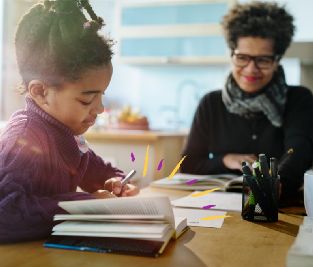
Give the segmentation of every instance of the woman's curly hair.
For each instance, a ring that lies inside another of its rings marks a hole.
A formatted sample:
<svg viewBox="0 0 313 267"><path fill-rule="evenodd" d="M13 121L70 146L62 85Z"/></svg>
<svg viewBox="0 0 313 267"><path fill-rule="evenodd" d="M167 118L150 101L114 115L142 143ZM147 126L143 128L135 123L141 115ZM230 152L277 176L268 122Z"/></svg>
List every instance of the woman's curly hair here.
<svg viewBox="0 0 313 267"><path fill-rule="evenodd" d="M259 37L274 40L274 53L277 55L282 56L290 44L295 31L295 27L293 23L293 16L287 12L284 6L279 6L275 3L253 1L255 2L244 4L237 4L223 17L222 24L227 43L230 49L233 50L237 47L237 42L240 37Z"/></svg>
<svg viewBox="0 0 313 267"><path fill-rule="evenodd" d="M15 37L16 55L19 70L23 80L23 84L26 88L31 80L36 79L41 80L50 85L56 86L60 84L64 81L74 81L80 78L81 73L91 68L103 65L109 64L112 57L112 40L99 36L98 31L104 24L102 18L97 17L89 3L88 0L62 0L48 1L46 0L41 3L35 5L24 15L19 23ZM82 10L85 9L92 20L87 20Z"/></svg>

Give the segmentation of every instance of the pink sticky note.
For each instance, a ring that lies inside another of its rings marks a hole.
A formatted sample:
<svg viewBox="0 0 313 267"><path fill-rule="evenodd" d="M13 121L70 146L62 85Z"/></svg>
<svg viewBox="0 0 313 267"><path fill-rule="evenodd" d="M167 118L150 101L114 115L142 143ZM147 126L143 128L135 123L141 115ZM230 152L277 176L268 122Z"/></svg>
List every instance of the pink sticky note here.
<svg viewBox="0 0 313 267"><path fill-rule="evenodd" d="M186 183L187 185L191 185L197 182L199 180L197 179L190 179L192 180L188 180Z"/></svg>
<svg viewBox="0 0 313 267"><path fill-rule="evenodd" d="M208 206L203 206L202 209L210 209L216 206L217 205L206 205Z"/></svg>
<svg viewBox="0 0 313 267"><path fill-rule="evenodd" d="M164 159L162 159L159 163L157 169L158 171L162 169Z"/></svg>

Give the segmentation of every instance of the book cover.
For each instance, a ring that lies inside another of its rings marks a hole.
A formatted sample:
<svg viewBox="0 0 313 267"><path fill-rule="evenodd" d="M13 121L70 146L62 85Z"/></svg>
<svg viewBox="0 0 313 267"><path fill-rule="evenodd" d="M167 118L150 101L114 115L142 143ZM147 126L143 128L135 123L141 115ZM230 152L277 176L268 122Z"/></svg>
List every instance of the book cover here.
<svg viewBox="0 0 313 267"><path fill-rule="evenodd" d="M117 253L142 256L157 257L163 245L162 241L149 240L124 238L104 237L73 236L63 236L60 235L56 236L52 236L44 243L44 247L50 248L63 249L94 252L103 253Z"/></svg>

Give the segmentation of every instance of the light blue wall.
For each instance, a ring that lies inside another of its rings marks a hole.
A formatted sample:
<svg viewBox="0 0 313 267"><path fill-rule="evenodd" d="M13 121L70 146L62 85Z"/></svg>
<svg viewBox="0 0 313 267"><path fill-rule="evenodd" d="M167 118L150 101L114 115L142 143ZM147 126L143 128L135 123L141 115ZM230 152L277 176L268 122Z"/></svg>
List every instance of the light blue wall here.
<svg viewBox="0 0 313 267"><path fill-rule="evenodd" d="M114 71L111 83L105 97L105 104L111 107L120 107L129 104L140 109L149 119L152 127L161 128L189 127L196 107L201 97L207 92L216 89L221 88L229 71L229 66L222 65L214 66L171 66L167 65L155 66L138 66L121 64L114 57L113 61ZM113 39L118 40L118 35L116 1L112 0L92 0L91 2L97 14L103 17L108 26L105 29ZM299 62L296 60L283 60L288 83L293 84L298 84L300 79L299 68ZM116 49L119 44L114 45Z"/></svg>
<svg viewBox="0 0 313 267"><path fill-rule="evenodd" d="M285 5L289 12L293 15L295 20L296 30L294 38L294 41L312 42L313 40L313 30L312 32L313 18L312 14L313 6L313 1L311 0L273 0L277 3ZM246 3L244 2L249 2L252 0L240 0L239 2ZM271 2L272 0L261 0L267 2Z"/></svg>

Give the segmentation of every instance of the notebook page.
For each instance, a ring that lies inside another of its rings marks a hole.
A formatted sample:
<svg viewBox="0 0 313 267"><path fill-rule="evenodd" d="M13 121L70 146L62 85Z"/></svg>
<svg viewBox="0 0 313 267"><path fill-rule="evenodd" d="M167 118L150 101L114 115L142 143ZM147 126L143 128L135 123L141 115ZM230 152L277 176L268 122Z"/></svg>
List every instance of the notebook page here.
<svg viewBox="0 0 313 267"><path fill-rule="evenodd" d="M93 222L69 221L65 221L53 227L53 231L74 232L89 232L94 233L92 232L109 233L136 233L141 234L139 233L154 234L162 234L166 233L169 229L169 224L143 224L139 223L133 224L113 223Z"/></svg>
<svg viewBox="0 0 313 267"><path fill-rule="evenodd" d="M112 220L117 221L134 220L149 222L153 223L156 221L163 221L163 223L165 219L164 215L127 215L107 214L58 214L54 216L54 221L61 220L87 220L100 221L107 221Z"/></svg>
<svg viewBox="0 0 313 267"><path fill-rule="evenodd" d="M67 201L59 202L58 205L65 210L71 214L113 214L136 215L164 215L166 220L174 227L174 217L169 198L167 197L162 196L158 197L124 197L105 199L85 200L71 201Z"/></svg>
<svg viewBox="0 0 313 267"><path fill-rule="evenodd" d="M125 238L144 239L149 239L159 241L163 241L165 235L161 234L141 233L120 233L100 232L91 232L71 231L57 231L52 233L52 235L71 236L79 236L98 237L112 237ZM173 232L169 231L169 233L173 234Z"/></svg>

